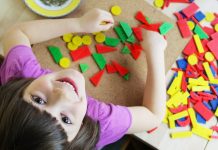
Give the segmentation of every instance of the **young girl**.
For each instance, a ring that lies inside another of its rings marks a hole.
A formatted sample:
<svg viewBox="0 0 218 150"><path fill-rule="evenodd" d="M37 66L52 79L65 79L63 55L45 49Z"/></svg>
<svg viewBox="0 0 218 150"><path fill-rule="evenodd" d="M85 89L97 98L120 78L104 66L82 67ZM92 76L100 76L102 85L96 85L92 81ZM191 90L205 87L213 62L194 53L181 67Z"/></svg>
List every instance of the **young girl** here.
<svg viewBox="0 0 218 150"><path fill-rule="evenodd" d="M80 18L61 19L51 20L40 20L23 23L14 26L4 35L3 44L5 57L0 70L0 81L1 85L0 90L0 149L23 149L21 150L30 149L38 150L47 149L70 149L81 150L100 149L104 146L114 142L126 134L130 134L153 129L160 124L165 114L165 98L166 100L165 89L164 50L167 44L163 37L157 33L149 31L143 31L144 40L142 44L146 52L148 67L147 79L142 106L128 107L104 103L87 96L85 90L85 81L83 75L75 70L71 69L67 69L57 72L52 72L51 70L41 68L32 51L31 44L39 43L50 39L55 38L67 33L90 33L108 30L113 26L114 21L110 13L99 9L93 9ZM107 24L102 24L102 22L107 22Z"/></svg>

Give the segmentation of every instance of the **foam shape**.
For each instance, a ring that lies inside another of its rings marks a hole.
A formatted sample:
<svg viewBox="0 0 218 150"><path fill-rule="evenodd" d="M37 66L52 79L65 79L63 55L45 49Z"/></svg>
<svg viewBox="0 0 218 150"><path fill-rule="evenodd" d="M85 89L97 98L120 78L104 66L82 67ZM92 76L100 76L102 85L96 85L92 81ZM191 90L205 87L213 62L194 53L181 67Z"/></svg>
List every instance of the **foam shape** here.
<svg viewBox="0 0 218 150"><path fill-rule="evenodd" d="M110 37L106 37L105 42L104 41L105 45L115 47L120 43L120 40L116 38Z"/></svg>
<svg viewBox="0 0 218 150"><path fill-rule="evenodd" d="M72 40L73 44L78 45L76 46L81 46L82 44L82 38L81 37L77 35L78 36L74 36Z"/></svg>
<svg viewBox="0 0 218 150"><path fill-rule="evenodd" d="M196 118L195 112L193 108L189 108L188 111L191 121L192 125L192 127L197 127L198 125Z"/></svg>
<svg viewBox="0 0 218 150"><path fill-rule="evenodd" d="M177 23L178 26L181 34L183 38L186 38L191 36L192 34L192 32L190 30L186 20L184 19L180 19L182 20L178 20Z"/></svg>
<svg viewBox="0 0 218 150"><path fill-rule="evenodd" d="M176 121L177 123L180 127L184 127L189 125L191 121L190 122L190 117L188 116L184 119L186 120L180 120L180 119Z"/></svg>
<svg viewBox="0 0 218 150"><path fill-rule="evenodd" d="M95 44L97 52L103 54L101 53L105 53L115 51L118 49L113 47L112 47L100 44L96 44L96 46Z"/></svg>
<svg viewBox="0 0 218 150"><path fill-rule="evenodd" d="M63 56L59 48L60 47L52 46L48 46L48 49L53 58L56 64L57 63L58 64L60 60Z"/></svg>
<svg viewBox="0 0 218 150"><path fill-rule="evenodd" d="M195 17L197 21L198 19L198 22L202 21L206 16L204 15L202 11L197 11L199 12L195 13L194 17Z"/></svg>
<svg viewBox="0 0 218 150"><path fill-rule="evenodd" d="M129 24L128 24L125 22L121 21L119 22L125 33L127 37L130 37L132 34L133 33L132 29Z"/></svg>
<svg viewBox="0 0 218 150"><path fill-rule="evenodd" d="M192 132L190 131L182 131L184 132L179 132L171 133L171 138L173 139L180 138L184 138L191 137L192 136Z"/></svg>
<svg viewBox="0 0 218 150"><path fill-rule="evenodd" d="M211 38L214 39L218 39L218 31L216 32L212 34L211 33Z"/></svg>
<svg viewBox="0 0 218 150"><path fill-rule="evenodd" d="M169 126L171 129L176 127L175 121L174 118L170 118L168 117L169 122Z"/></svg>
<svg viewBox="0 0 218 150"><path fill-rule="evenodd" d="M192 86L192 91L196 92L203 91L209 91L210 90L210 86Z"/></svg>
<svg viewBox="0 0 218 150"><path fill-rule="evenodd" d="M64 57L60 59L59 64L61 67L65 69L70 67L70 63L71 65L69 58L65 57Z"/></svg>
<svg viewBox="0 0 218 150"><path fill-rule="evenodd" d="M199 38L202 39L208 39L209 37L205 31L198 25L196 25L194 29L194 33L197 34L198 34Z"/></svg>
<svg viewBox="0 0 218 150"><path fill-rule="evenodd" d="M213 111L215 111L218 106L218 99L213 99L215 100L211 100L210 103Z"/></svg>
<svg viewBox="0 0 218 150"><path fill-rule="evenodd" d="M205 55L205 59L209 62L213 62L215 59L212 53L210 52L206 52Z"/></svg>
<svg viewBox="0 0 218 150"><path fill-rule="evenodd" d="M215 116L217 116L218 118L218 109L217 107L215 114Z"/></svg>
<svg viewBox="0 0 218 150"><path fill-rule="evenodd" d="M189 54L187 61L188 59L188 63L193 66L194 64L195 66L198 62L198 59L196 55L194 54L190 55Z"/></svg>
<svg viewBox="0 0 218 150"><path fill-rule="evenodd" d="M198 113L196 113L196 118L198 123L200 123L205 124L206 122L206 120Z"/></svg>
<svg viewBox="0 0 218 150"><path fill-rule="evenodd" d="M195 27L195 23L192 21L187 21L187 25L188 24L190 30L193 30Z"/></svg>
<svg viewBox="0 0 218 150"><path fill-rule="evenodd" d="M205 33L206 31L207 35L210 35L216 32L215 31L214 29L210 27L204 26L203 29Z"/></svg>
<svg viewBox="0 0 218 150"><path fill-rule="evenodd" d="M218 133L218 126L212 126L211 128L213 131L217 131Z"/></svg>
<svg viewBox="0 0 218 150"><path fill-rule="evenodd" d="M211 119L213 116L213 112L206 107L203 103L199 102L196 104L195 104L193 108L207 121Z"/></svg>
<svg viewBox="0 0 218 150"><path fill-rule="evenodd" d="M98 72L91 77L90 80L93 84L95 86L97 86L99 84L100 78L101 80L103 73L104 75L104 70L102 70Z"/></svg>
<svg viewBox="0 0 218 150"><path fill-rule="evenodd" d="M194 41L194 38L192 37L183 50L183 54L188 55L188 56L196 52L197 52L197 48Z"/></svg>
<svg viewBox="0 0 218 150"><path fill-rule="evenodd" d="M188 18L190 18L193 14L194 16L194 14L199 8L197 4L193 2L194 3L192 3L188 6L182 10L183 14Z"/></svg>
<svg viewBox="0 0 218 150"><path fill-rule="evenodd" d="M199 53L204 53L204 49L198 34L195 34L193 37L196 45Z"/></svg>
<svg viewBox="0 0 218 150"><path fill-rule="evenodd" d="M100 32L99 34L98 32L95 36L95 39L97 43L103 43L104 42L106 38L105 34Z"/></svg>
<svg viewBox="0 0 218 150"><path fill-rule="evenodd" d="M138 11L136 14L135 18L139 21L144 24L149 25L149 24L146 18L141 11Z"/></svg>
<svg viewBox="0 0 218 150"><path fill-rule="evenodd" d="M131 52L127 46L124 46L121 51L121 53L126 54L130 54Z"/></svg>
<svg viewBox="0 0 218 150"><path fill-rule="evenodd" d="M175 26L173 24L168 22L164 22L160 27L160 29L159 27L160 32L161 35L165 35Z"/></svg>
<svg viewBox="0 0 218 150"><path fill-rule="evenodd" d="M116 61L112 61L113 64L116 69L121 76L122 76L126 75L129 71L124 67L117 63Z"/></svg>
<svg viewBox="0 0 218 150"><path fill-rule="evenodd" d="M215 31L218 32L218 22L214 27Z"/></svg>
<svg viewBox="0 0 218 150"><path fill-rule="evenodd" d="M109 73L113 73L117 72L116 68L112 65L111 64L107 64L106 67L107 72Z"/></svg>
<svg viewBox="0 0 218 150"><path fill-rule="evenodd" d="M200 79L189 78L188 81L188 83L192 85L205 86L209 86L209 82L204 80Z"/></svg>
<svg viewBox="0 0 218 150"><path fill-rule="evenodd" d="M70 54L74 62L75 61L76 61L83 58L90 56L91 54L90 50L88 46L84 45L85 46L82 46L76 50L75 51L71 51Z"/></svg>
<svg viewBox="0 0 218 150"><path fill-rule="evenodd" d="M127 73L127 74L122 77L126 80L129 80L130 76L130 73Z"/></svg>
<svg viewBox="0 0 218 150"><path fill-rule="evenodd" d="M208 62L204 62L203 65L204 68L208 78L209 78L210 81L213 81L214 79L214 77L211 70Z"/></svg>
<svg viewBox="0 0 218 150"><path fill-rule="evenodd" d="M153 2L155 7L159 8L163 7L164 3L164 0L156 0Z"/></svg>
<svg viewBox="0 0 218 150"><path fill-rule="evenodd" d="M121 42L123 42L124 43L127 39L127 37L122 27L118 26L117 25L114 29L116 33L121 40Z"/></svg>
<svg viewBox="0 0 218 150"><path fill-rule="evenodd" d="M98 66L101 70L105 68L106 64L106 61L103 55L102 54L94 53L92 54L93 58L97 64Z"/></svg>
<svg viewBox="0 0 218 150"><path fill-rule="evenodd" d="M213 21L215 19L215 15L211 12L207 12L206 15L206 16L205 20L209 22Z"/></svg>
<svg viewBox="0 0 218 150"><path fill-rule="evenodd" d="M89 68L88 64L82 63L79 65L82 73L86 72Z"/></svg>
<svg viewBox="0 0 218 150"><path fill-rule="evenodd" d="M68 42L70 43L67 43L67 47L70 51L74 51L74 50L78 49L78 46L72 43L72 42Z"/></svg>
<svg viewBox="0 0 218 150"><path fill-rule="evenodd" d="M186 110L183 111L173 115L169 116L169 119L177 120L182 118L188 116L188 111Z"/></svg>
<svg viewBox="0 0 218 150"><path fill-rule="evenodd" d="M69 34L64 34L63 37L62 37L65 42L71 42L73 35L72 33L67 33Z"/></svg>
<svg viewBox="0 0 218 150"><path fill-rule="evenodd" d="M143 41L142 30L140 27L135 27L133 28L132 29L134 34L139 41Z"/></svg>
<svg viewBox="0 0 218 150"><path fill-rule="evenodd" d="M84 35L82 38L82 43L85 45L91 45L92 41L91 37L88 35Z"/></svg>
<svg viewBox="0 0 218 150"><path fill-rule="evenodd" d="M187 89L187 85L185 73L184 75L183 73L182 82L181 88L184 93Z"/></svg>
<svg viewBox="0 0 218 150"><path fill-rule="evenodd" d="M161 25L161 23L157 23L155 24L151 24L147 25L145 24L138 27L140 27L145 28L143 29L154 31L159 33L159 28Z"/></svg>
<svg viewBox="0 0 218 150"><path fill-rule="evenodd" d="M181 88L182 79L182 75L184 74L180 73L179 76L175 77L167 91L167 94L171 95L171 96L178 92Z"/></svg>
<svg viewBox="0 0 218 150"><path fill-rule="evenodd" d="M127 42L134 43L135 43L136 40L134 34L130 35L130 36L127 40Z"/></svg>
<svg viewBox="0 0 218 150"><path fill-rule="evenodd" d="M199 125L196 127L192 128L192 133L193 133L208 140L210 140L210 136L212 135L213 131L212 130L207 128L200 125Z"/></svg>
<svg viewBox="0 0 218 150"><path fill-rule="evenodd" d="M216 26L214 25L218 24L218 17L214 19L211 23L212 26Z"/></svg>
<svg viewBox="0 0 218 150"><path fill-rule="evenodd" d="M114 16L117 16L121 14L122 12L122 10L120 6L116 5L114 5L113 7L112 5L111 12Z"/></svg>

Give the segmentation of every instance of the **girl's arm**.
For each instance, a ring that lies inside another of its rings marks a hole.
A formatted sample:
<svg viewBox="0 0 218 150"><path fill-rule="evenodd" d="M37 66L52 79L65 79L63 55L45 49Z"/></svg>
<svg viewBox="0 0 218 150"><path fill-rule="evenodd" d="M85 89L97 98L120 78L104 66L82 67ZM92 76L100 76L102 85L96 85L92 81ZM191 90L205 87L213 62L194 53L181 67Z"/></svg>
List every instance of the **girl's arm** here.
<svg viewBox="0 0 218 150"><path fill-rule="evenodd" d="M164 53L165 47L166 49L167 44L164 38L158 33L150 31L147 31L143 30L143 36L144 40L142 43L143 48L145 49L147 61L148 68L146 85L145 88L143 100L143 106L129 107L128 108L130 111L132 115L132 124L129 130L128 131L129 134L142 131L149 130L150 130L160 125L165 115L166 107L166 95L165 76Z"/></svg>
<svg viewBox="0 0 218 150"><path fill-rule="evenodd" d="M105 11L98 9L93 9L80 18L57 19L54 19L36 20L18 24L13 26L10 30L5 33L3 39L3 44L4 54L6 55L11 48L17 45L24 45L29 46L32 44L34 44L49 40L53 38L55 38L67 33L76 33L81 32L90 33L108 30L109 28L113 26L114 22L113 18L111 14ZM107 24L102 24L102 22L107 22Z"/></svg>

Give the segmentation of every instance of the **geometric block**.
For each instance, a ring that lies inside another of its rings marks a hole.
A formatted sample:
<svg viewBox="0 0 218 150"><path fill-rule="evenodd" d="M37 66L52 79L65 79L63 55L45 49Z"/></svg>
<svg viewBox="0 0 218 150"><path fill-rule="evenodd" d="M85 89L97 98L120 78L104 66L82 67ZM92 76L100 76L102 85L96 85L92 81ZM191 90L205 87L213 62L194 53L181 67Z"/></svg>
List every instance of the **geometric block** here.
<svg viewBox="0 0 218 150"><path fill-rule="evenodd" d="M95 86L97 86L104 72L104 70L102 70L98 72L91 77L90 80L93 84Z"/></svg>
<svg viewBox="0 0 218 150"><path fill-rule="evenodd" d="M58 64L60 60L63 56L59 48L55 46L48 46L48 49L53 58L56 64L57 63Z"/></svg>
<svg viewBox="0 0 218 150"><path fill-rule="evenodd" d="M197 102L199 103L195 104L193 108L207 121L211 119L213 116L213 112L208 109L202 102Z"/></svg>
<svg viewBox="0 0 218 150"><path fill-rule="evenodd" d="M178 68L183 69L181 70L186 70L186 68L188 64L186 59L180 59L176 61Z"/></svg>
<svg viewBox="0 0 218 150"><path fill-rule="evenodd" d="M192 34L192 32L190 30L186 20L184 19L180 20L178 20L177 23L178 27L183 38L186 38L191 36Z"/></svg>
<svg viewBox="0 0 218 150"><path fill-rule="evenodd" d="M207 43L207 45L210 50L214 55L215 57L217 61L218 59L218 48L217 44L218 42L218 38L217 38L215 39L214 39Z"/></svg>
<svg viewBox="0 0 218 150"><path fill-rule="evenodd" d="M103 55L102 54L94 53L92 54L93 58L101 70L105 68L106 62L106 61Z"/></svg>
<svg viewBox="0 0 218 150"><path fill-rule="evenodd" d="M194 16L197 21L198 19L198 22L202 21L205 17L205 15L200 11L197 12L197 14L196 12Z"/></svg>
<svg viewBox="0 0 218 150"><path fill-rule="evenodd" d="M200 123L205 124L206 122L206 120L198 113L196 113L196 118L199 124Z"/></svg>
<svg viewBox="0 0 218 150"><path fill-rule="evenodd" d="M88 46L83 46L74 51L71 51L70 54L73 60L74 61L84 58L91 55L91 54L90 50Z"/></svg>
<svg viewBox="0 0 218 150"><path fill-rule="evenodd" d="M194 14L198 9L199 8L198 5L194 4L196 3L191 3L190 5L182 10L183 14L188 18L190 18L193 14L194 16Z"/></svg>
<svg viewBox="0 0 218 150"><path fill-rule="evenodd" d="M171 133L171 137L172 139L179 138L186 138L192 136L192 132L190 131L186 131L182 132L179 132Z"/></svg>

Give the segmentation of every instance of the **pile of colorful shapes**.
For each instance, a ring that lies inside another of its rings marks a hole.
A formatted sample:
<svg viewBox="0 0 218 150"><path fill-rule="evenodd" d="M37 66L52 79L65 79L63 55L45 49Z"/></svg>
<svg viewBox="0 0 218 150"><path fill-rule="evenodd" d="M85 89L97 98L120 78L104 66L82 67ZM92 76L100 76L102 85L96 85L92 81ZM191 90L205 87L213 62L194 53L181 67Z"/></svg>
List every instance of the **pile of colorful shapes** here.
<svg viewBox="0 0 218 150"><path fill-rule="evenodd" d="M181 32L183 37L187 37L192 36L190 40L183 50L183 58L176 61L178 68L172 68L175 73L168 87L167 92L169 98L167 101L167 113L164 122L168 124L170 128L191 126L191 131L179 132L172 133L171 136L173 138L177 138L190 137L193 133L208 140L213 139L217 139L218 136L213 135L213 131L218 131L218 127L214 124L209 127L205 125L207 121L209 121L214 117L218 117L218 70L217 66L218 54L218 31L215 29L217 25L218 21L218 14L212 13L205 15L199 11L197 13L198 7L194 2L180 12L176 14L178 21L177 23ZM208 20L210 20L213 28L207 27L202 27L198 20L208 17L209 16ZM187 21L191 21L193 33L188 25ZM214 17L211 19L210 17Z"/></svg>
<svg viewBox="0 0 218 150"><path fill-rule="evenodd" d="M91 56L94 60L99 68L99 71L93 75L90 79L91 83L95 86L97 86L106 69L109 74L113 73L117 73L126 80L129 80L130 76L130 73L127 68L117 62L119 61L113 60L107 61L103 54L111 52L117 51L117 46L122 43L122 48L120 52L125 55L131 55L133 59L137 60L139 57L143 49L140 44L141 40L143 42L142 29L143 28L161 33L162 35L166 35L173 27L173 24L167 22L161 23L151 24L151 23L148 17L144 16L142 12L138 11L136 14L135 18L140 22L139 26L135 27L131 27L127 22L120 21L118 25L114 27L114 30L117 36L118 37L111 37L107 36L102 32L97 33L93 33L94 38L96 42L95 44L96 52L91 52L89 47L92 43L92 39L91 35L84 35L80 36L78 35L74 35L71 33L63 35L62 39L66 42L67 47L70 51L70 55L73 61L77 61L84 58ZM88 64L84 63L79 65L82 73L86 72L89 68ZM60 51L55 55L59 55L59 57L62 57ZM54 55L53 56L55 61L56 62ZM67 68L66 66L62 68ZM53 53L49 52L52 54L55 54ZM67 66L70 67L70 65Z"/></svg>
<svg viewBox="0 0 218 150"><path fill-rule="evenodd" d="M169 7L170 3L191 3L195 1L193 0L154 0L154 2L153 3L156 8L160 8L163 9Z"/></svg>

